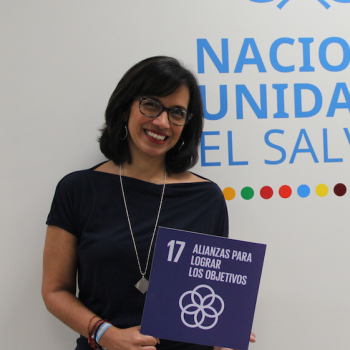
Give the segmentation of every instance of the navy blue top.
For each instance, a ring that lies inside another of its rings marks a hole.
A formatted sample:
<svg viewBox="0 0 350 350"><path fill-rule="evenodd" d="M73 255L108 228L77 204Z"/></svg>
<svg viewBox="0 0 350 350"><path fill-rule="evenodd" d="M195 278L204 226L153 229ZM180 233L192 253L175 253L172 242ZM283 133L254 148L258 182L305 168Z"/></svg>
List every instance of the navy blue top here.
<svg viewBox="0 0 350 350"><path fill-rule="evenodd" d="M88 308L102 318L108 320L117 327L124 328L140 325L146 295L139 292L134 286L141 277L139 270L128 223L121 191L119 176L93 170L100 165L91 169L74 172L64 177L57 186L51 209L46 223L62 228L77 237L79 299ZM228 218L225 200L219 187L211 181L203 182L166 184L164 198L158 225L173 228L220 236L228 237ZM142 268L144 270L150 243L153 232L163 186L123 176L123 184L132 227ZM207 347L162 340L158 349L211 349ZM85 337L78 338L76 350L84 350L91 349ZM145 277L149 278L150 266Z"/></svg>

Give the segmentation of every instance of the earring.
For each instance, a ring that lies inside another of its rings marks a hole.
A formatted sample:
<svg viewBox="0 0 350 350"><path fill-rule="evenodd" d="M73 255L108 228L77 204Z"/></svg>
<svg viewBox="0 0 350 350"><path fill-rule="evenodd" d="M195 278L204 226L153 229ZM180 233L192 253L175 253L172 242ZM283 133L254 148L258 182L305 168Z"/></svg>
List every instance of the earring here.
<svg viewBox="0 0 350 350"><path fill-rule="evenodd" d="M125 140L127 138L128 134L128 130L126 125L124 125L125 129L125 135L122 139L121 137L121 140Z"/></svg>
<svg viewBox="0 0 350 350"><path fill-rule="evenodd" d="M179 153L182 147L183 147L185 143L183 139L181 137L182 143L179 148L178 151Z"/></svg>

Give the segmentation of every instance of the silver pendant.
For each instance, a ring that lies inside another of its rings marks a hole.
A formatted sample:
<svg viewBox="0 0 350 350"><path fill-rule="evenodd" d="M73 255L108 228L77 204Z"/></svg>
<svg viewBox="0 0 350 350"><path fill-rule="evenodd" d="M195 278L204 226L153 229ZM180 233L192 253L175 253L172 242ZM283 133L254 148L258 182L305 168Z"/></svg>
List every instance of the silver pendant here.
<svg viewBox="0 0 350 350"><path fill-rule="evenodd" d="M146 293L148 289L149 282L143 275L142 277L135 285L135 286L142 294Z"/></svg>

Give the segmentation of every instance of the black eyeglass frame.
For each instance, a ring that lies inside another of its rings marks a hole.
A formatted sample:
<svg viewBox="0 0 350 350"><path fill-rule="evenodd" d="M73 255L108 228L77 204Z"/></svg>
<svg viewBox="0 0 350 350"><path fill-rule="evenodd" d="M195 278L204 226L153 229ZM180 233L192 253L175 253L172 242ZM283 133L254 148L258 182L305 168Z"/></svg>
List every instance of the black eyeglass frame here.
<svg viewBox="0 0 350 350"><path fill-rule="evenodd" d="M138 98L139 102L139 111L144 115L152 118L156 118L159 116L165 111L167 112L168 121L173 124L177 126L185 126L190 120L193 116L194 115L190 113L185 109L183 109L178 107L172 108L168 108L164 106L159 102L153 99L145 97L140 97ZM160 112L155 116L146 114L145 113L141 111L141 104L143 100L148 100L154 102L155 102L161 106L162 108ZM185 123L183 124L178 124L171 121L169 115L171 110L179 110L186 111L187 115L186 116Z"/></svg>

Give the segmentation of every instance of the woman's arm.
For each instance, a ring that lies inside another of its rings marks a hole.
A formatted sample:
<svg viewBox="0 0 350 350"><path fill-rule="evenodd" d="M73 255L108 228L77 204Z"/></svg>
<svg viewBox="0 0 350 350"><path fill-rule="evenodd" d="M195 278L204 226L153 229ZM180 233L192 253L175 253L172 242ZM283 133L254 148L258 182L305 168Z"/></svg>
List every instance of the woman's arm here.
<svg viewBox="0 0 350 350"><path fill-rule="evenodd" d="M94 314L85 307L75 296L76 290L77 256L76 250L77 240L75 236L60 228L55 226L48 226L47 230L44 250L43 269L42 295L46 306L49 311L68 326L77 332L88 338L87 328L89 321Z"/></svg>
<svg viewBox="0 0 350 350"><path fill-rule="evenodd" d="M95 314L84 306L75 295L76 291L77 257L76 246L77 248L77 238L68 232L56 226L48 226L46 236L44 252L43 271L42 294L47 309L55 316L68 326L80 334L88 338L88 323ZM110 327L101 338L100 344L109 350L134 349L139 349L143 346L142 350L155 350L156 339L152 337L141 335L139 331L140 326L124 329L119 329L115 327ZM97 318L92 322L97 322Z"/></svg>

